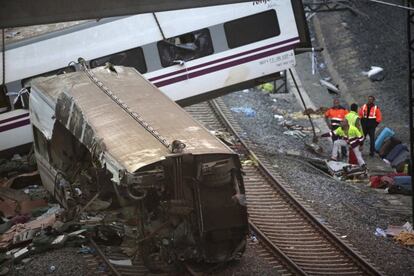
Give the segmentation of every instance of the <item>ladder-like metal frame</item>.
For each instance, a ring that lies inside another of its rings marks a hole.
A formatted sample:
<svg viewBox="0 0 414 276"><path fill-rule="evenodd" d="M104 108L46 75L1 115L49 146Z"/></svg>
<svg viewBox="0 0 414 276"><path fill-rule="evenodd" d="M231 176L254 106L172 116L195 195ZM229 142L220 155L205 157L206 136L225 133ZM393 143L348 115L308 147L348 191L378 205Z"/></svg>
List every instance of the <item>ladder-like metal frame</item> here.
<svg viewBox="0 0 414 276"><path fill-rule="evenodd" d="M348 2L349 1L339 0L307 0L303 1L303 3L305 10L312 12L325 12L338 11L349 10L349 6L344 3Z"/></svg>

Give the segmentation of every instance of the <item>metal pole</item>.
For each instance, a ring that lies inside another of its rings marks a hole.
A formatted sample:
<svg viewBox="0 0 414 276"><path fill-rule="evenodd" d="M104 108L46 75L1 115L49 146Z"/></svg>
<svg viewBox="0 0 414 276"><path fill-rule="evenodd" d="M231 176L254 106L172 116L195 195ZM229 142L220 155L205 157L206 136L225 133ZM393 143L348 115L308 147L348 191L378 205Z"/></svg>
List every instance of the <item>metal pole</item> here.
<svg viewBox="0 0 414 276"><path fill-rule="evenodd" d="M411 10L407 10L407 30L408 52L408 69L409 74L408 79L409 108L409 116L410 138L410 170L412 190L414 192L414 179L413 175L414 169L413 165L414 163L414 144L413 137L414 139L413 110L413 103L414 105L413 96L413 80L414 70L412 62L413 43L414 43L411 33L411 25L414 24L413 20L414 16L414 12ZM414 193L412 195L412 222L414 222ZM407 7L412 7L412 0L407 0Z"/></svg>
<svg viewBox="0 0 414 276"><path fill-rule="evenodd" d="M307 110L307 109L306 105L299 88L297 84L296 80L291 69L289 67L289 71L295 86L297 90L300 97L300 98L305 110ZM317 142L317 138L314 125L311 117L308 111L307 114L307 115L311 125L313 133L313 142Z"/></svg>

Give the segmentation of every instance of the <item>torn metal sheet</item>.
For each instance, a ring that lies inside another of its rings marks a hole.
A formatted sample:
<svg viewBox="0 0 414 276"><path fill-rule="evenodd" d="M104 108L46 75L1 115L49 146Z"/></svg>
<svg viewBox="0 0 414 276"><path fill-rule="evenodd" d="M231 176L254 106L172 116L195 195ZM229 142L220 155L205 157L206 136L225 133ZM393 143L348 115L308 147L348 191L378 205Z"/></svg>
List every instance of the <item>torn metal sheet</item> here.
<svg viewBox="0 0 414 276"><path fill-rule="evenodd" d="M16 190L9 188L0 187L0 209L5 217L12 217L18 214L27 214L31 212L35 208L47 206L47 202L42 199L32 199L26 194L22 191Z"/></svg>
<svg viewBox="0 0 414 276"><path fill-rule="evenodd" d="M0 248L6 248L12 244L17 244L26 241L31 240L36 232L46 227L51 226L55 223L56 219L54 214L39 220L34 220L24 224L18 224L13 226L7 231L2 235L0 237Z"/></svg>
<svg viewBox="0 0 414 276"><path fill-rule="evenodd" d="M124 266L132 266L132 261L130 259L126 259L118 260L109 259L109 262L115 265Z"/></svg>
<svg viewBox="0 0 414 276"><path fill-rule="evenodd" d="M7 188L13 187L14 180L15 181L26 179L24 178L31 179L39 175L38 171L37 170L29 173L25 173L17 175L8 179L6 178L0 183L0 187L4 187Z"/></svg>
<svg viewBox="0 0 414 276"><path fill-rule="evenodd" d="M96 151L96 154L102 158L104 163L114 167L115 172L125 168L128 172L133 172L146 164L159 161L161 157L166 155L170 152L165 148L125 112L118 106L81 72L77 72L48 78L40 78L32 82L32 90L35 95L40 95L56 109L56 119L69 130L89 149ZM218 141L210 136L205 128L196 122L183 110L176 108L177 105L160 92L133 69L115 66L118 72L118 77L114 77L110 71L101 67L92 70L99 79L105 80L112 79L106 83L110 89L116 92L116 96L126 102L130 108L140 114L170 141L179 140L187 145L185 151L194 154L203 154L215 152L229 153L231 152ZM38 114L44 113L34 106L31 112L34 118ZM50 119L47 126L53 125ZM152 112L156 109L160 112ZM50 130L44 130L49 134ZM42 123L38 124L43 127Z"/></svg>
<svg viewBox="0 0 414 276"><path fill-rule="evenodd" d="M91 208L95 210L108 208L113 202L125 208L133 208L135 221L140 220L138 227L140 246L146 253L143 260L153 270L159 270L185 260L205 260L209 262L224 262L237 258L245 248L248 228L247 211L243 198L244 188L240 160L236 154L132 68L114 66L89 69L81 59L82 71L33 80L32 89L55 108L55 119L50 140L33 123L33 130L39 142L35 144L35 153L43 184L74 217L83 218L82 213ZM95 227L95 240L105 244L121 244L124 233L123 225L103 225ZM101 218L94 217L79 221L89 224L100 222ZM36 114L38 110L32 110L32 114Z"/></svg>
<svg viewBox="0 0 414 276"><path fill-rule="evenodd" d="M354 165L344 162L335 161L329 160L331 161L326 161L326 164L329 171L333 176L341 178L349 178L362 176L366 176L366 170L360 167L361 166Z"/></svg>
<svg viewBox="0 0 414 276"><path fill-rule="evenodd" d="M32 123L37 125L39 129L47 139L51 139L55 118L54 103L49 99L45 98L42 94L32 90L30 94L30 119ZM36 110L36 112L33 111Z"/></svg>
<svg viewBox="0 0 414 276"><path fill-rule="evenodd" d="M398 236L401 232L414 233L412 225L408 222L405 223L405 224L401 226L397 225L388 225L388 226L386 230L386 234L389 236Z"/></svg>

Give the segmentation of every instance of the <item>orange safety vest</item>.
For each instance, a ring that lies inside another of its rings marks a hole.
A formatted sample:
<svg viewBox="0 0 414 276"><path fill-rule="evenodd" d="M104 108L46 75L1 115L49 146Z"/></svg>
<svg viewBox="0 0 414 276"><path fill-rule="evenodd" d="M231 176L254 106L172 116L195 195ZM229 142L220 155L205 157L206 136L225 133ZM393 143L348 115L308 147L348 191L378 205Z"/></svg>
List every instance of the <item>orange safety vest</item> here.
<svg viewBox="0 0 414 276"><path fill-rule="evenodd" d="M372 107L371 108L369 114L367 114L367 110L368 110L367 104L364 104L359 111L359 116L360 118L375 119L377 123L380 123L382 121L382 117L380 109L377 105L375 105Z"/></svg>
<svg viewBox="0 0 414 276"><path fill-rule="evenodd" d="M332 127L333 126L339 126L342 121L344 120L346 114L347 116L348 112L349 111L343 108L329 108L325 113L325 117L329 119L330 119Z"/></svg>

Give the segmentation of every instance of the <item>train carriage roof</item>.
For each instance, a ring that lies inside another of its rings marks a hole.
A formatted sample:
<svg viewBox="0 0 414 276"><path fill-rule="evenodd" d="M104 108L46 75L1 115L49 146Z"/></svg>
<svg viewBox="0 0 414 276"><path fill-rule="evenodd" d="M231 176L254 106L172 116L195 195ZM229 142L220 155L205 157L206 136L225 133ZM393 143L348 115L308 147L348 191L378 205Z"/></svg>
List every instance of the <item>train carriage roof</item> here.
<svg viewBox="0 0 414 276"><path fill-rule="evenodd" d="M32 83L32 90L41 94L46 101L55 105L56 119L72 133L85 145L91 150L95 149L97 144L104 154L108 154L120 165L128 171L133 172L144 166L162 159L171 152L107 95L82 71L45 78L35 79ZM195 154L222 153L231 153L233 152L211 134L180 107L150 83L133 68L115 66L117 74L103 67L99 67L91 70L100 81L107 87L133 111L137 113L170 143L174 140L179 140L187 145L183 152ZM33 109L31 113L42 112Z"/></svg>

